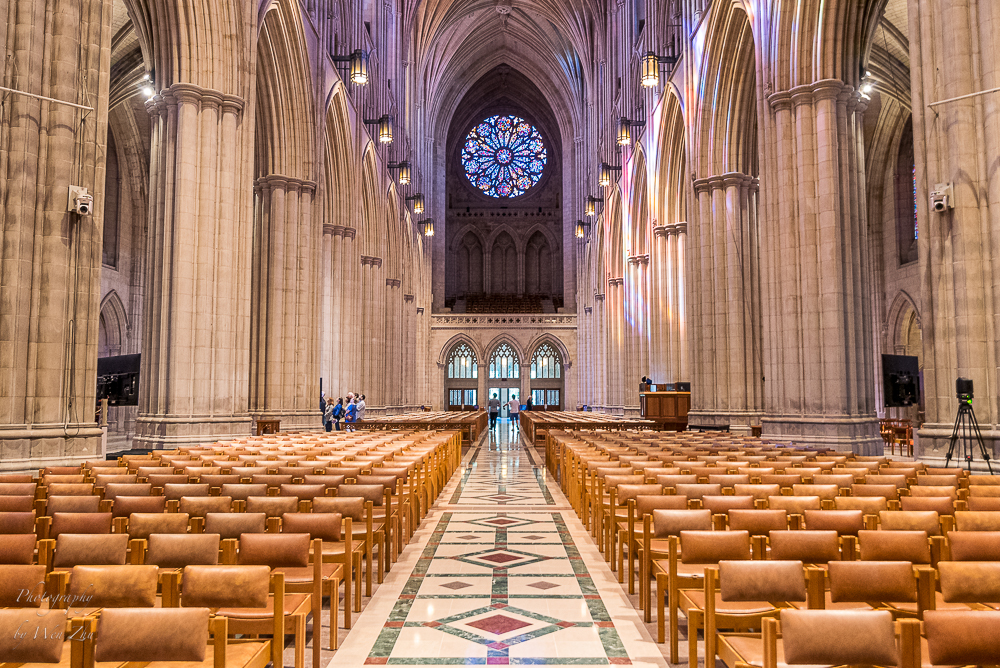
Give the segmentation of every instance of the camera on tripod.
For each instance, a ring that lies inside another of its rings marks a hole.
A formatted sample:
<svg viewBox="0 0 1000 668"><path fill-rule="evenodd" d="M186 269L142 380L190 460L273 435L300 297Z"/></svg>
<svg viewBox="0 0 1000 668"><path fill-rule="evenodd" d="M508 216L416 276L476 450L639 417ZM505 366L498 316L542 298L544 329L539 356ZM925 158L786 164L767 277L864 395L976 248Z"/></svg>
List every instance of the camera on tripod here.
<svg viewBox="0 0 1000 668"><path fill-rule="evenodd" d="M956 383L956 395L959 401L959 406L946 457L945 467L948 467L955 454L956 447L961 441L962 453L967 464L967 468L971 471L974 445L978 445L979 451L991 474L992 470L989 451L985 445L971 401L974 396L973 381L967 378L957 378Z"/></svg>
<svg viewBox="0 0 1000 668"><path fill-rule="evenodd" d="M973 380L966 378L957 378L956 383L956 397L962 402L970 402L974 397Z"/></svg>

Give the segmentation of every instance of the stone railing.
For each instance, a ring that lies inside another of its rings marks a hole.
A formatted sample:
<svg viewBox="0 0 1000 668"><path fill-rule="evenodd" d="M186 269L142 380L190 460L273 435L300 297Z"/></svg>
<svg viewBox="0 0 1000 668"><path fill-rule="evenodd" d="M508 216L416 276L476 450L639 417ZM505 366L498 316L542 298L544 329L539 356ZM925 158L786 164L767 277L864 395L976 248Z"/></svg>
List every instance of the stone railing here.
<svg viewBox="0 0 1000 668"><path fill-rule="evenodd" d="M497 327L550 328L574 328L577 324L577 316L573 314L434 314L432 318L431 328L452 326L493 328Z"/></svg>

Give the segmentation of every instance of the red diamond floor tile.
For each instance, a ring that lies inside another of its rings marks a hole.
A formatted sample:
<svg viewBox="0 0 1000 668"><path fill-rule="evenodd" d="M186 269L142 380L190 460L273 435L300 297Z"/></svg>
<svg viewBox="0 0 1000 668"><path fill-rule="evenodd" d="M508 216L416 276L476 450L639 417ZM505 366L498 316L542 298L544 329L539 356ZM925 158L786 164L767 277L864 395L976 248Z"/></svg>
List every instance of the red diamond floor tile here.
<svg viewBox="0 0 1000 668"><path fill-rule="evenodd" d="M468 625L489 633L497 635L502 635L531 625L531 623L512 618L502 614L496 614L489 617L483 618L467 624Z"/></svg>

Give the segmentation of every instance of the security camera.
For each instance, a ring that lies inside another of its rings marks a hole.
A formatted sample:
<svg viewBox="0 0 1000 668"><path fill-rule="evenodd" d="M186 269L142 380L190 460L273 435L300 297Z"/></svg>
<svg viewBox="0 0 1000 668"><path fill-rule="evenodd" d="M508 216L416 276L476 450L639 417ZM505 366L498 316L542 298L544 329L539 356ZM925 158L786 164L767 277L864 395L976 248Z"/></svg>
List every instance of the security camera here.
<svg viewBox="0 0 1000 668"><path fill-rule="evenodd" d="M68 198L68 211L82 216L91 215L93 211L93 196L88 192L87 188L79 186L70 186Z"/></svg>
<svg viewBox="0 0 1000 668"><path fill-rule="evenodd" d="M950 208L954 208L954 204L952 192L952 183L940 183L936 184L934 190L931 191L930 196L931 209L937 213L942 213Z"/></svg>

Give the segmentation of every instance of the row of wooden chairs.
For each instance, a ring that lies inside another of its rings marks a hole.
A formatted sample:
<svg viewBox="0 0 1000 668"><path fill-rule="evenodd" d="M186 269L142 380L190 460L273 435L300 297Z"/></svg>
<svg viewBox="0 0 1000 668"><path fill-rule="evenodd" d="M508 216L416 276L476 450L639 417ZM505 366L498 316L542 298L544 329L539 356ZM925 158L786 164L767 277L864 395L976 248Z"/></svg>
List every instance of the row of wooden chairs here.
<svg viewBox="0 0 1000 668"><path fill-rule="evenodd" d="M74 568L155 568L164 605L171 605L171 575L184 566L239 566L253 563L254 554L283 555L299 569L319 569L320 575L309 579L319 583L306 608L287 610L286 631L296 635L296 667L303 668L306 617L313 618L313 668L319 661L322 600L328 598L332 649L338 642L340 585L344 585L344 626L350 629L352 612L360 612L362 569L370 596L373 572L377 570L379 583L456 467L461 444L458 433L422 432L403 446L378 453L377 447L400 442L399 434L387 434L374 449L367 443L335 462L315 458L323 453L304 443L280 446L281 461L265 439L256 454L247 454L243 445L221 444L117 461L118 475L92 462L75 470L42 470L38 479L0 481L0 508L0 526L0 569L29 567L42 573L48 600L58 601ZM212 463L232 462L228 466L203 466L209 456ZM286 541L294 539L298 544L292 557ZM273 570L283 568L282 563L267 563ZM71 496L59 485L73 485ZM284 643L278 641L273 649L280 653ZM70 480L54 476L78 476Z"/></svg>
<svg viewBox="0 0 1000 668"><path fill-rule="evenodd" d="M916 463L795 449L746 439L686 439L672 435L551 431L546 437L547 461L572 505L631 594L635 591L635 561L639 561L639 605L649 623L656 608L658 641L665 642L669 623L670 661L679 661L679 614L688 619L689 660L696 667L698 630L709 628L761 629L761 618L751 611L776 610L777 594L768 599L747 599L718 611L718 591L706 592L707 571L728 560L763 563L796 561L809 586L799 608L844 608L843 574L854 574L858 583L882 579L881 570L896 568L896 585L905 580L912 585L889 618L903 610L920 620L936 607L954 607L941 591L941 580L975 558L1000 565L1000 514L994 510L993 498L1000 498L1000 481L990 476L972 476L954 469L938 470ZM706 631L706 656L728 659L712 632ZM855 609L877 599L870 591ZM986 600L980 592L972 606L980 605ZM881 603L894 602L887 591ZM760 647L761 633L750 643ZM762 665L755 654L750 665Z"/></svg>

